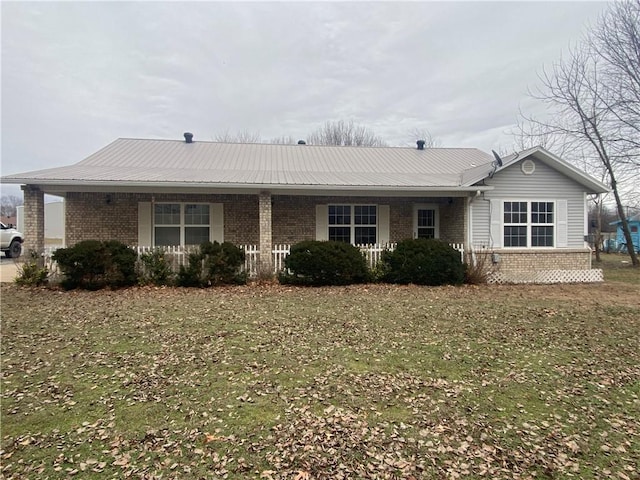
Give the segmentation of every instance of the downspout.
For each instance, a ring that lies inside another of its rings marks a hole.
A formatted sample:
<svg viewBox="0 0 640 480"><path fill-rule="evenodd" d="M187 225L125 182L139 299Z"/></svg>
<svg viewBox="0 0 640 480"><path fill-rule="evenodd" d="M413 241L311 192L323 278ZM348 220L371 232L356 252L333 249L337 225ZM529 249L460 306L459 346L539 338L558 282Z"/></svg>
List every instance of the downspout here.
<svg viewBox="0 0 640 480"><path fill-rule="evenodd" d="M475 252L472 245L473 239L472 231L473 225L473 210L472 206L474 199L479 197L481 194L480 189L472 196L467 197L467 233L465 241L466 244L465 249L470 252L471 264L475 266L476 262Z"/></svg>
<svg viewBox="0 0 640 480"><path fill-rule="evenodd" d="M151 223L150 221L151 229L151 245L149 245L149 249L153 249L155 244L155 224L154 226L155 218L155 195L152 194L151 199Z"/></svg>

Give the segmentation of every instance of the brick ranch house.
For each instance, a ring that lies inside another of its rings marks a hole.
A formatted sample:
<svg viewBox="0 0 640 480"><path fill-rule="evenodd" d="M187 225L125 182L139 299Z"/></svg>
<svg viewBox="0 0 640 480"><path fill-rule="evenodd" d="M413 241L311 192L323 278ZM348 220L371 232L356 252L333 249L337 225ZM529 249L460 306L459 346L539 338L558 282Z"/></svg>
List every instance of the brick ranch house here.
<svg viewBox="0 0 640 480"><path fill-rule="evenodd" d="M485 255L495 281L535 281L540 275L550 281L592 281L591 253L584 240L587 229L587 196L607 192L607 187L539 146L501 159L473 148L448 148L406 148L252 144L240 144L193 141L191 133L181 140L118 139L75 165L4 176L1 183L23 184L25 208L25 250L44 250L44 193L64 197L66 246L88 239L116 239L132 246L196 245L205 240L228 241L238 245L254 245L259 249L260 267L273 272L273 247L278 244L291 244L304 240L336 240L359 244L384 244L414 237L433 237L463 245L468 262Z"/></svg>

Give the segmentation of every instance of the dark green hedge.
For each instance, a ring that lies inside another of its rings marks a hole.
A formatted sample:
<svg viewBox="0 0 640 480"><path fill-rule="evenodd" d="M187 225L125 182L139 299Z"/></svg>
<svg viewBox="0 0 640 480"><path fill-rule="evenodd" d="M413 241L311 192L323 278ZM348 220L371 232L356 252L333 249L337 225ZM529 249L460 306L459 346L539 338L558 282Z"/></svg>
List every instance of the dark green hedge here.
<svg viewBox="0 0 640 480"><path fill-rule="evenodd" d="M137 281L136 264L137 256L136 252L122 243L114 240L107 241L87 240L68 248L62 248L55 251L52 257L57 263L64 276L61 285L66 289L81 288L91 290L95 290L107 287L117 288L135 285Z"/></svg>
<svg viewBox="0 0 640 480"><path fill-rule="evenodd" d="M429 285L434 286L448 284L458 285L463 283L465 278L465 265L461 262L460 254L447 243L439 240L431 239L410 239L399 242L395 250L383 252L380 267L382 280L389 283Z"/></svg>
<svg viewBox="0 0 640 480"><path fill-rule="evenodd" d="M357 247L343 242L327 241L303 241L292 246L289 254L284 261L285 271L280 273L279 282L286 284L309 285L317 286L328 285L343 285L368 282L371 276L367 266L365 257Z"/></svg>

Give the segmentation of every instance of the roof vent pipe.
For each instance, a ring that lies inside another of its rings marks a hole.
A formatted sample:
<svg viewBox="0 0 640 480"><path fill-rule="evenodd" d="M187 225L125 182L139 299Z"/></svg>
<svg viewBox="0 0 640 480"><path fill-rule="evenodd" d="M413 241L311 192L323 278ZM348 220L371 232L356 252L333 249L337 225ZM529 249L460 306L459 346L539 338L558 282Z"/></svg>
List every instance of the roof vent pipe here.
<svg viewBox="0 0 640 480"><path fill-rule="evenodd" d="M185 142L188 143L193 143L192 138L193 140L193 134L189 132L185 132L184 134Z"/></svg>
<svg viewBox="0 0 640 480"><path fill-rule="evenodd" d="M298 143L298 145L306 145L306 141L304 140L300 140L296 143Z"/></svg>
<svg viewBox="0 0 640 480"><path fill-rule="evenodd" d="M415 143L417 143L417 149L420 150L424 150L424 147L426 142L423 140L419 140Z"/></svg>

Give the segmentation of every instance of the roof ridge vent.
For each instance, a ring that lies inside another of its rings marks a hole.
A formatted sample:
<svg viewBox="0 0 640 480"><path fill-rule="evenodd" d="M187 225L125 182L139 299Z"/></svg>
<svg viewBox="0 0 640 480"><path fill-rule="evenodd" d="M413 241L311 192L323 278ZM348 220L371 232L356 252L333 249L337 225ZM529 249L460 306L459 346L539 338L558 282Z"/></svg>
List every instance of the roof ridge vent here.
<svg viewBox="0 0 640 480"><path fill-rule="evenodd" d="M186 132L182 135L184 135L185 141L187 143L193 143L193 134L189 132Z"/></svg>

